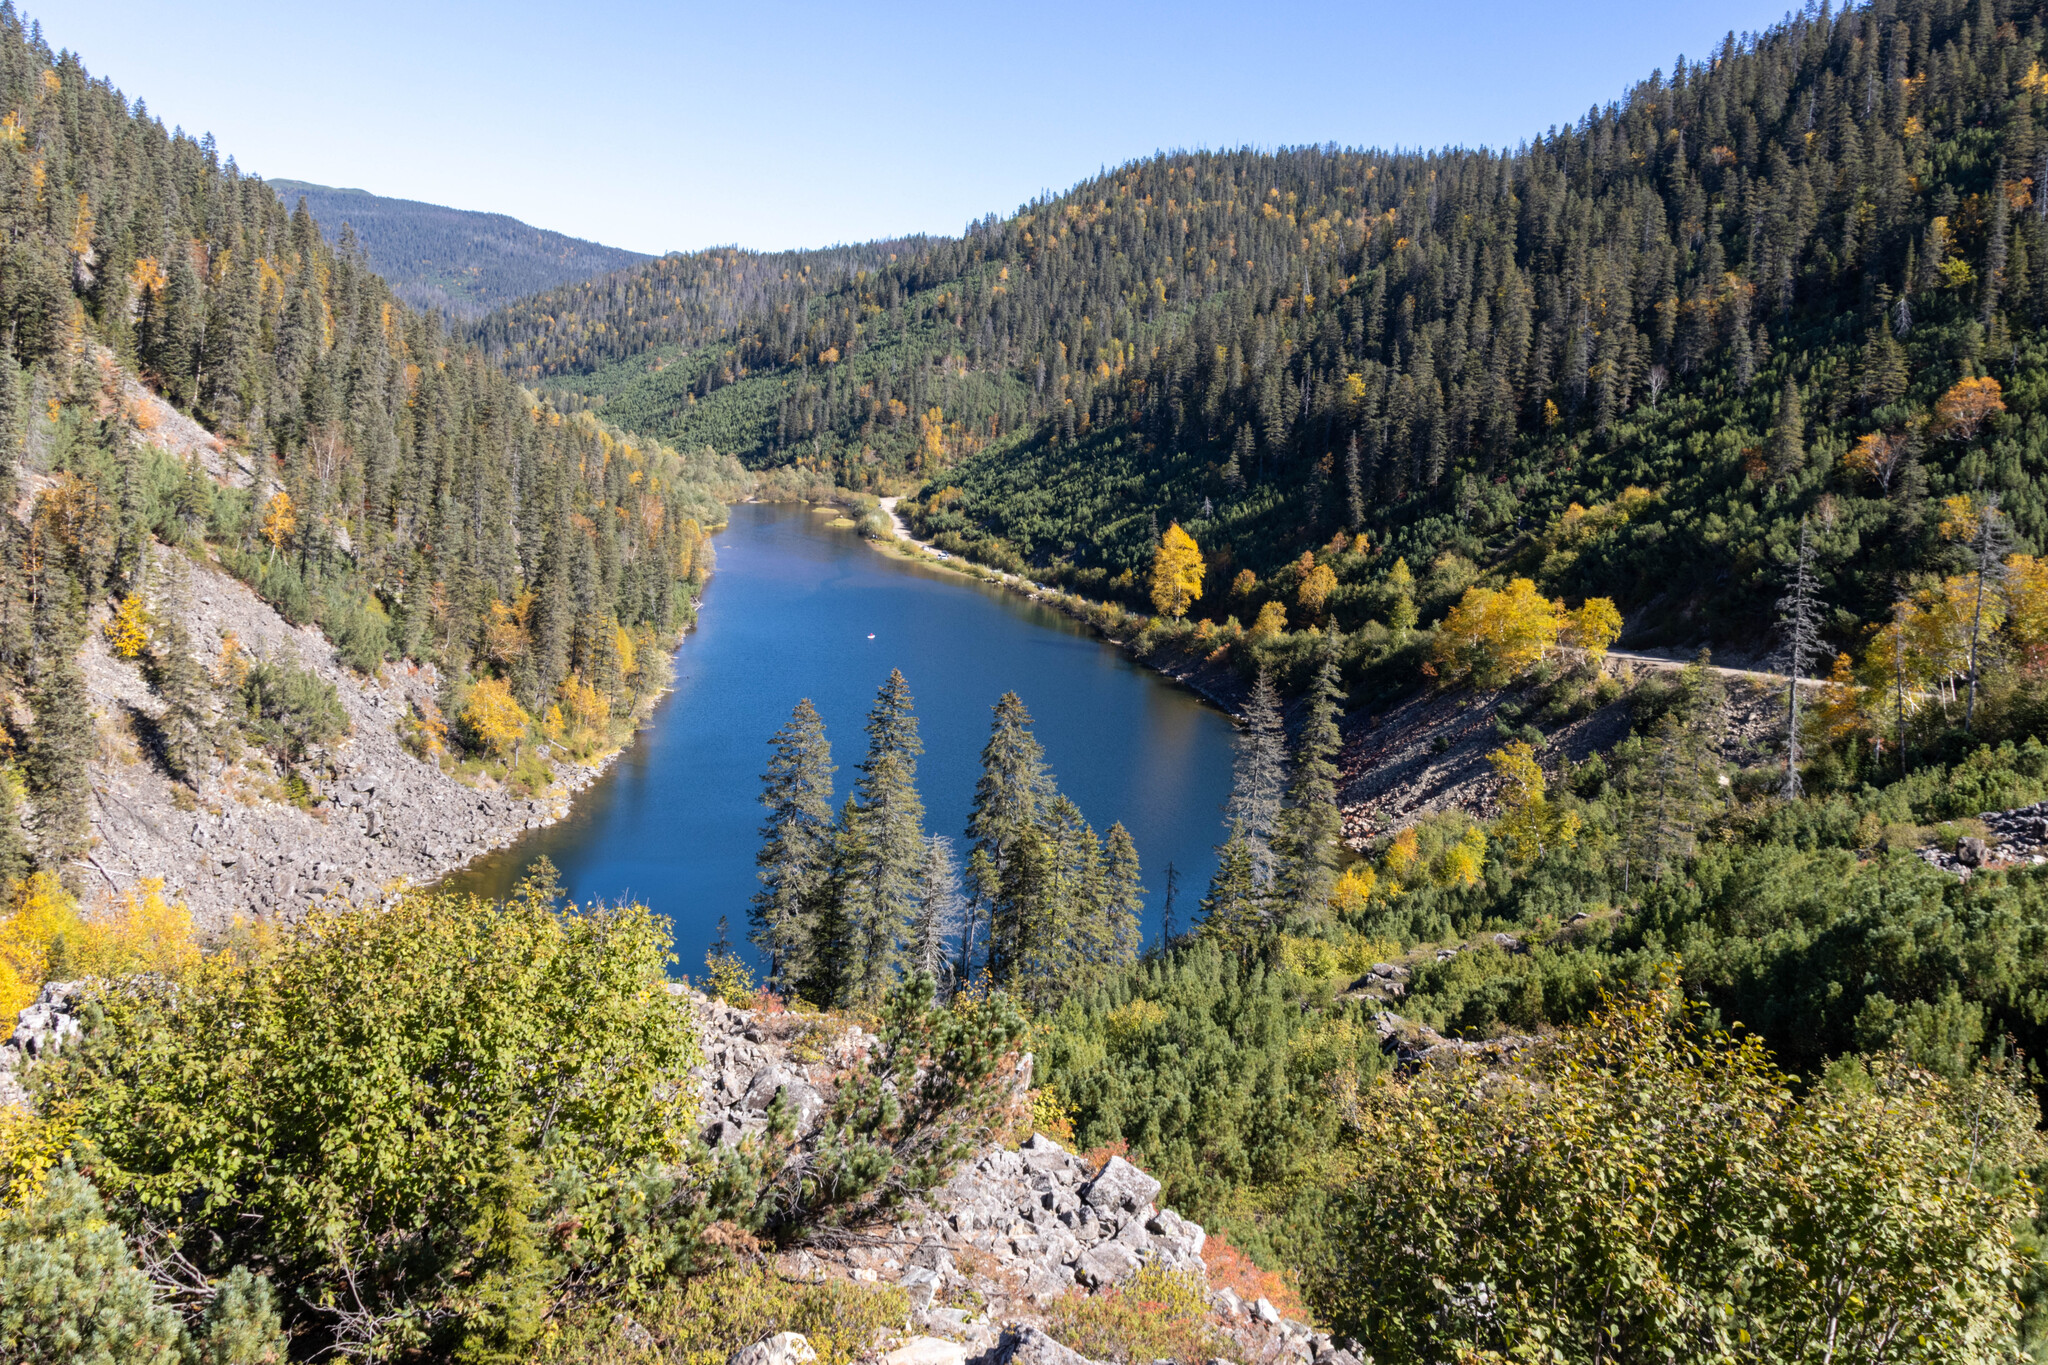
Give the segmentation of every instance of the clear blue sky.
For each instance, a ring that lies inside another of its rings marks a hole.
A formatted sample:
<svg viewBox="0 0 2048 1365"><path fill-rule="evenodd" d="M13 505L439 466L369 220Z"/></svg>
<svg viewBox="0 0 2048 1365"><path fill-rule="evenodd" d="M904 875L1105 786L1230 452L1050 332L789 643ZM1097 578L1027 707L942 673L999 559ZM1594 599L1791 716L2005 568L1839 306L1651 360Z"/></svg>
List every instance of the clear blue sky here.
<svg viewBox="0 0 2048 1365"><path fill-rule="evenodd" d="M1726 32L1758 30L1784 16L1784 0L1405 3L1268 0L1264 3L801 3L459 3L353 0L332 6L247 0L16 0L55 46L69 49L168 124L213 134L246 170L513 215L538 225L650 253L734 242L760 248L811 246L913 231L958 232L966 221L1161 148L1322 143L1381 146L1510 145L1616 97L1649 71L1710 52Z"/></svg>

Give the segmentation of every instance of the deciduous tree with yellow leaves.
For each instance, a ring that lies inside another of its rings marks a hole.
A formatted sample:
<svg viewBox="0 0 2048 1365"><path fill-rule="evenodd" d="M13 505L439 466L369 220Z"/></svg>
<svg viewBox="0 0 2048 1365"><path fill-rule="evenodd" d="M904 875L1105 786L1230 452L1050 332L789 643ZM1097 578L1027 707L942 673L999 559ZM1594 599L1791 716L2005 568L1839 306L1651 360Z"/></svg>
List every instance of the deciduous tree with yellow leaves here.
<svg viewBox="0 0 2048 1365"><path fill-rule="evenodd" d="M297 516L294 504L288 492L280 489L266 502L261 527L261 535L272 547L271 553L273 560L276 552L293 533L297 525Z"/></svg>
<svg viewBox="0 0 2048 1365"><path fill-rule="evenodd" d="M1527 865L1550 849L1568 847L1577 839L1582 821L1576 812L1561 810L1548 801L1546 780L1532 745L1518 739L1488 754L1488 762L1503 780L1500 796L1503 812L1495 826L1496 833L1508 844L1516 863Z"/></svg>
<svg viewBox="0 0 2048 1365"><path fill-rule="evenodd" d="M1973 440L1989 417L2006 411L1999 382L1987 376L1960 380L1942 395L1934 409L1934 424L1937 431L1950 439L1964 441Z"/></svg>
<svg viewBox="0 0 2048 1365"><path fill-rule="evenodd" d="M12 889L12 910L0 922L0 1023L10 1030L21 1009L32 1003L44 982L87 976L111 977L144 972L174 977L197 963L199 956L192 916L184 903L165 900L161 878L147 878L98 913L88 917L75 896L50 872L37 872Z"/></svg>
<svg viewBox="0 0 2048 1365"><path fill-rule="evenodd" d="M1158 613L1176 620L1184 618L1191 604L1201 598L1204 566L1199 546L1176 522L1163 535L1151 567L1151 598Z"/></svg>
<svg viewBox="0 0 2048 1365"><path fill-rule="evenodd" d="M1529 578L1515 578L1501 591L1478 587L1468 588L1437 630L1431 657L1439 677L1449 681L1469 679L1481 687L1500 687L1527 671L1557 644L1561 626L1558 611L1550 600L1543 597Z"/></svg>
<svg viewBox="0 0 2048 1365"><path fill-rule="evenodd" d="M1316 564L1304 575L1297 593L1297 601L1310 619L1319 621L1323 619L1328 601L1337 586L1337 580L1334 572L1328 565Z"/></svg>
<svg viewBox="0 0 2048 1365"><path fill-rule="evenodd" d="M503 679L487 678L478 682L471 690L459 717L466 735L474 746L500 758L507 756L525 735L530 718L513 696L509 686Z"/></svg>
<svg viewBox="0 0 2048 1365"><path fill-rule="evenodd" d="M1603 659L1608 649L1621 633L1623 620L1615 604L1609 597L1588 598L1578 610L1562 613L1561 636L1564 642L1582 650L1597 666Z"/></svg>
<svg viewBox="0 0 2048 1365"><path fill-rule="evenodd" d="M131 592L122 598L104 628L105 638L115 654L124 659L138 659L150 645L149 612L139 592Z"/></svg>

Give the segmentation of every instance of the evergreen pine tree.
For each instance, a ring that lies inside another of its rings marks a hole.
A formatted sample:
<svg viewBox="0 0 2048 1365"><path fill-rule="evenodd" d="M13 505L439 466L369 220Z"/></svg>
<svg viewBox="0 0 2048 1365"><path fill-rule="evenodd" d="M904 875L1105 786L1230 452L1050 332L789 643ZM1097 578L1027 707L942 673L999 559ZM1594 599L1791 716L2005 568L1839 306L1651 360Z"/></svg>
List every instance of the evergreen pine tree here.
<svg viewBox="0 0 2048 1365"><path fill-rule="evenodd" d="M995 984L1014 991L1027 1000L1037 998L1040 980L1054 954L1058 904L1061 893L1059 852L1043 827L1035 825L1022 832L1013 843L1001 877L999 895L1009 912L993 920L996 935L990 944L990 977Z"/></svg>
<svg viewBox="0 0 2048 1365"><path fill-rule="evenodd" d="M1201 904L1202 920L1196 932L1242 955L1248 954L1266 939L1267 929L1264 896L1258 882L1252 846L1242 827L1234 825L1230 837L1219 850L1219 864Z"/></svg>
<svg viewBox="0 0 2048 1365"><path fill-rule="evenodd" d="M856 796L849 795L842 805L831 835L831 865L808 918L807 952L796 992L803 998L823 1008L841 1007L854 1001L859 983L858 909L865 897L865 876L869 869L867 826L860 818Z"/></svg>
<svg viewBox="0 0 2048 1365"><path fill-rule="evenodd" d="M918 906L912 921L909 956L911 969L930 977L943 996L950 992L951 951L964 919L960 875L951 840L944 835L930 835L926 842L926 857L920 884Z"/></svg>
<svg viewBox="0 0 2048 1365"><path fill-rule="evenodd" d="M1099 969L1118 970L1135 961L1142 940L1143 896L1139 856L1129 832L1121 822L1115 822L1104 835L1102 889L1100 898Z"/></svg>
<svg viewBox="0 0 2048 1365"><path fill-rule="evenodd" d="M1805 461L1804 432L1800 390L1795 380L1788 374L1780 394L1777 412L1769 443L1768 463L1775 476L1783 478L1797 471Z"/></svg>
<svg viewBox="0 0 2048 1365"><path fill-rule="evenodd" d="M29 423L30 399L26 376L17 363L12 349L0 338L0 508L9 513L7 521L13 523L12 511L19 498L19 462L24 452Z"/></svg>
<svg viewBox="0 0 2048 1365"><path fill-rule="evenodd" d="M918 898L919 883L926 856L923 806L915 785L917 759L922 750L910 692L900 670L892 670L868 718L869 751L861 763L848 826L858 837L857 893L843 905L848 922L850 955L846 976L856 999L878 999L894 978Z"/></svg>
<svg viewBox="0 0 2048 1365"><path fill-rule="evenodd" d="M1275 860L1272 843L1278 828L1286 782L1286 742L1278 695L1267 670L1260 670L1244 711L1244 727L1238 738L1232 795L1226 808L1226 823L1243 836L1252 857L1255 878L1262 890L1272 887L1275 879Z"/></svg>
<svg viewBox="0 0 2048 1365"><path fill-rule="evenodd" d="M207 733L208 686L201 667L194 654L185 619L189 606L182 556L171 551L152 618L149 660L150 678L165 706L159 725L168 766L177 777L196 788L210 749Z"/></svg>
<svg viewBox="0 0 2048 1365"><path fill-rule="evenodd" d="M1030 714L1014 692L1008 692L996 703L990 736L981 754L982 773L977 785L966 832L974 844L969 866L978 905L988 913L987 940L991 972L997 982L1006 982L1015 968L1014 953L1024 937L1019 918L1024 910L1005 895L1006 878L1017 841L1037 826L1052 792L1052 781L1045 768L1043 749L1032 733Z"/></svg>
<svg viewBox="0 0 2048 1365"><path fill-rule="evenodd" d="M31 862L12 783L0 779L0 896L12 904L15 887L31 870Z"/></svg>
<svg viewBox="0 0 2048 1365"><path fill-rule="evenodd" d="M76 582L55 570L38 603L38 643L29 697L34 720L25 767L41 861L62 871L68 883L77 881L68 864L86 851L91 825L91 794L87 766L94 750L94 733L86 681L77 658L85 604Z"/></svg>
<svg viewBox="0 0 2048 1365"><path fill-rule="evenodd" d="M1162 924L1159 945L1162 951L1171 948L1178 936L1177 910L1178 876L1177 868L1173 862L1168 862L1165 875L1165 889L1162 904Z"/></svg>
<svg viewBox="0 0 2048 1365"><path fill-rule="evenodd" d="M757 876L763 888L752 897L750 941L768 962L767 983L775 991L786 991L809 970L812 955L809 930L830 873L833 837L832 823L833 765L823 722L809 698L799 700L790 719L773 737L771 761L763 779L762 803L770 812L761 828L762 847L756 857Z"/></svg>
<svg viewBox="0 0 2048 1365"><path fill-rule="evenodd" d="M1343 831L1337 799L1337 755L1342 743L1339 722L1344 697L1334 647L1324 646L1308 692L1306 717L1296 744L1292 779L1278 841L1283 871L1283 893L1289 918L1296 924L1311 925L1322 917L1335 882L1338 843Z"/></svg>

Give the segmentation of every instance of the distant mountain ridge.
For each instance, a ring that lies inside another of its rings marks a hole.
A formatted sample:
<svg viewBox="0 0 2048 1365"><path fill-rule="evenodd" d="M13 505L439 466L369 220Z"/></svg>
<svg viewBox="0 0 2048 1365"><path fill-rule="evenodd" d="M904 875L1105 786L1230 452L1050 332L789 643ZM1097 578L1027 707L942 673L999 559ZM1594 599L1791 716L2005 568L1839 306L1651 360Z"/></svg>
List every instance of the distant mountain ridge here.
<svg viewBox="0 0 2048 1365"><path fill-rule="evenodd" d="M303 196L328 241L337 241L344 223L352 227L371 265L409 305L440 310L454 319L473 320L515 299L648 261L650 256L538 228L506 215L464 210L412 200L382 197L360 189L330 187L289 179L268 180L289 208Z"/></svg>

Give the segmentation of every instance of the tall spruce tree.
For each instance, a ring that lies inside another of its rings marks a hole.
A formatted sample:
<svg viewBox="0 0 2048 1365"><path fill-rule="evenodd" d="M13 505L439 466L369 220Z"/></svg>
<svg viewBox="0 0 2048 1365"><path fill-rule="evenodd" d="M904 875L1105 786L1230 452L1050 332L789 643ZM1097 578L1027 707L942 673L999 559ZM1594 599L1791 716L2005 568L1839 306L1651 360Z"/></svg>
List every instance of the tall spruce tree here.
<svg viewBox="0 0 2048 1365"><path fill-rule="evenodd" d="M915 785L917 760L922 751L911 694L900 670L892 670L868 717L869 746L844 826L858 841L851 895L844 900L849 935L846 980L856 999L878 999L893 981L917 904L926 854L923 806Z"/></svg>
<svg viewBox="0 0 2048 1365"><path fill-rule="evenodd" d="M196 789L211 749L208 728L209 689L185 624L190 598L182 556L174 552L164 555L165 565L159 574L158 599L152 614L149 660L149 677L165 705L158 724L166 761L174 775Z"/></svg>
<svg viewBox="0 0 2048 1365"><path fill-rule="evenodd" d="M807 914L806 956L796 993L817 1006L836 1009L856 1001L861 983L860 909L867 898L865 879L870 870L868 825L860 819L857 796L847 796L832 831L830 867L814 906Z"/></svg>
<svg viewBox="0 0 2048 1365"><path fill-rule="evenodd" d="M771 759L763 780L762 803L769 811L760 831L763 844L755 859L761 888L752 898L749 940L768 962L767 983L775 991L786 991L809 971L812 957L811 928L831 871L833 835L833 773L830 747L821 718L809 698L800 699L789 721L773 736Z"/></svg>
<svg viewBox="0 0 2048 1365"><path fill-rule="evenodd" d="M1295 748L1293 776L1281 822L1279 849L1282 856L1282 895L1290 921L1303 927L1322 919L1336 876L1338 842L1342 835L1342 822L1337 800L1337 756L1342 743L1339 721L1345 696L1333 646L1324 645L1307 696L1306 714Z"/></svg>
<svg viewBox="0 0 2048 1365"><path fill-rule="evenodd" d="M1144 892L1139 856L1133 839L1121 821L1113 823L1104 836L1102 887L1098 912L1101 925L1097 965L1104 970L1120 969L1136 960L1143 934Z"/></svg>
<svg viewBox="0 0 2048 1365"><path fill-rule="evenodd" d="M1777 412L1770 438L1768 461L1772 472L1782 479L1801 469L1805 459L1804 428L1801 393L1797 381L1788 374L1780 393Z"/></svg>
<svg viewBox="0 0 2048 1365"><path fill-rule="evenodd" d="M1203 918L1195 930L1199 936L1219 943L1242 956L1255 951L1268 937L1267 895L1259 884L1253 848L1241 826L1233 826L1229 839L1219 848L1219 864L1200 907Z"/></svg>
<svg viewBox="0 0 2048 1365"><path fill-rule="evenodd" d="M1054 789L1041 746L1032 732L1030 714L1015 692L1006 692L995 705L990 735L981 754L982 773L978 781L966 831L974 846L969 861L977 909L988 917L985 933L991 973L999 983L1008 980L1015 968L1014 956L1026 935L1019 918L1025 911L1005 893L1009 870L1019 840L1037 827Z"/></svg>
<svg viewBox="0 0 2048 1365"><path fill-rule="evenodd" d="M1248 847L1256 880L1262 891L1274 886L1276 866L1273 841L1278 829L1286 785L1286 739L1278 694L1269 672L1261 668L1245 707L1243 731L1238 735L1232 794L1226 808L1226 823Z"/></svg>
<svg viewBox="0 0 2048 1365"><path fill-rule="evenodd" d="M86 852L91 826L91 791L86 768L94 752L94 731L86 681L78 659L84 613L82 595L74 579L45 565L46 583L38 604L36 653L29 695L33 724L25 765L41 862L56 869L74 889L78 878L70 863Z"/></svg>
<svg viewBox="0 0 2048 1365"><path fill-rule="evenodd" d="M919 902L912 921L909 950L909 969L931 978L942 999L952 990L953 951L962 926L964 905L959 869L950 838L934 834L927 837L925 862L919 888Z"/></svg>

